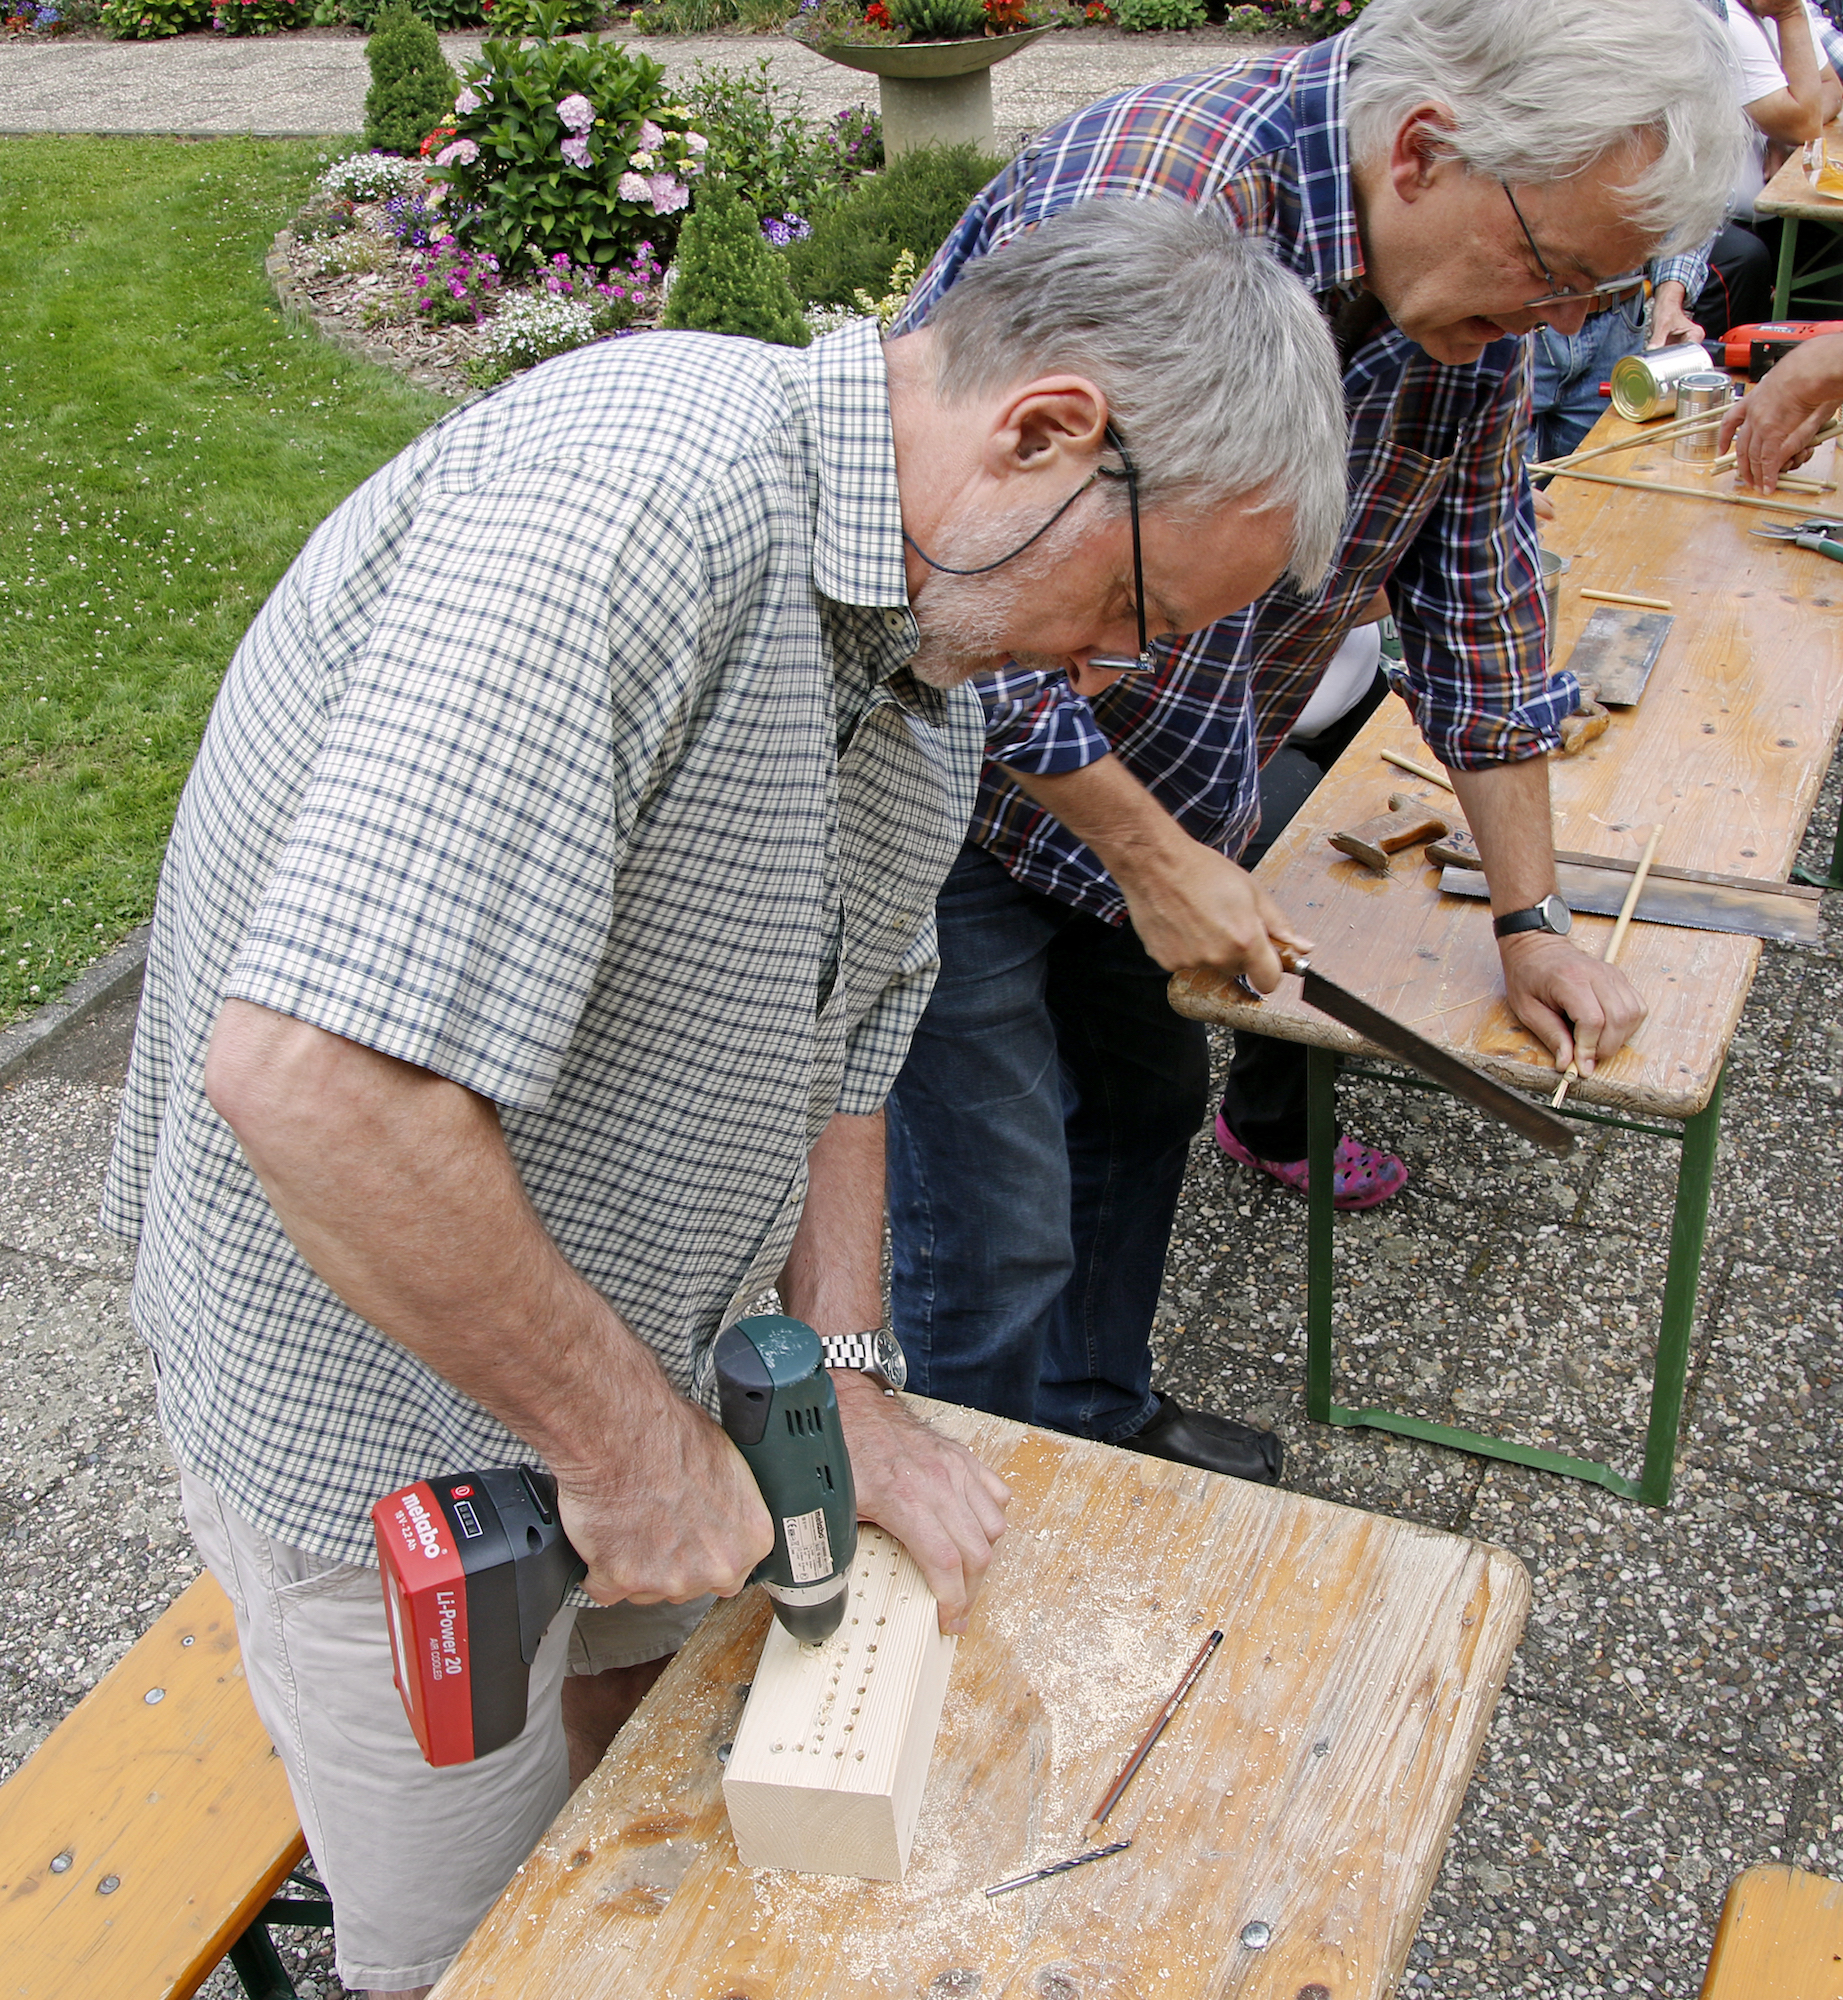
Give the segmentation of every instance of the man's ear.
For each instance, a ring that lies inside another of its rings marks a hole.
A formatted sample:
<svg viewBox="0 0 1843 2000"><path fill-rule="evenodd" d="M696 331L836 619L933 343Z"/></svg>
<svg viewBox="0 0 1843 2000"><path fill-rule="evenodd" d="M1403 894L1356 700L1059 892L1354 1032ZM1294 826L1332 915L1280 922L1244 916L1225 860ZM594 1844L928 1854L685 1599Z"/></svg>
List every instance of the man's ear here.
<svg viewBox="0 0 1843 2000"><path fill-rule="evenodd" d="M1410 111L1398 125L1389 159L1389 180L1399 200L1411 204L1427 189L1441 163L1453 157L1446 136L1452 129L1453 119L1449 108L1431 99Z"/></svg>
<svg viewBox="0 0 1843 2000"><path fill-rule="evenodd" d="M993 415L983 454L987 474L1001 479L1022 474L1032 475L1074 460L1090 461L1104 445L1109 406L1102 391L1089 379L1070 374L1037 378L1010 391Z"/></svg>

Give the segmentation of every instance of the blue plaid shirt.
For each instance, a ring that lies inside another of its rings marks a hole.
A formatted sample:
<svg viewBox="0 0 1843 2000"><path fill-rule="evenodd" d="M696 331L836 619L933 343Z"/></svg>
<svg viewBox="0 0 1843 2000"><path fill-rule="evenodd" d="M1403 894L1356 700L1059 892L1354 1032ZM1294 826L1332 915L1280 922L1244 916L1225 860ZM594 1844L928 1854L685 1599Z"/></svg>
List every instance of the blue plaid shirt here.
<svg viewBox="0 0 1843 2000"><path fill-rule="evenodd" d="M1553 747L1577 693L1572 675L1549 673L1536 532L1521 453L1529 405L1526 342L1505 337L1468 365L1442 366L1385 321L1354 351L1344 377L1350 427L1350 512L1332 573L1313 594L1280 584L1247 609L1159 652L1155 672L1126 678L1090 702L1075 695L1062 674L1007 670L978 683L988 718L987 756L971 835L1024 884L1117 923L1125 900L1094 854L1018 788L1006 769L1052 776L1116 754L1195 838L1237 855L1258 823L1258 765L1284 740L1341 640L1378 589L1387 585L1405 648L1398 684L1439 760L1465 770L1536 756ZM1143 87L1093 106L1035 141L974 202L917 284L897 332L919 325L966 264L1069 205L1096 197L1218 200L1331 310L1357 294L1364 269L1343 116L1348 44L1341 35L1307 49Z"/></svg>

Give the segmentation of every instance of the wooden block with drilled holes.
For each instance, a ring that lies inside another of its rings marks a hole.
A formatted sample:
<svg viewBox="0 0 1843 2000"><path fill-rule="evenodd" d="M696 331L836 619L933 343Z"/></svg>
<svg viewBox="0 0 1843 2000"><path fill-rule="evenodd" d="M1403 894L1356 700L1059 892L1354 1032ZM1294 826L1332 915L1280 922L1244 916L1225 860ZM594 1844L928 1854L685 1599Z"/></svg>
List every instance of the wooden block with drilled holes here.
<svg viewBox="0 0 1843 2000"><path fill-rule="evenodd" d="M1746 1870L1730 1885L1701 1992L1701 2000L1838 2000L1843 1994L1843 1883L1786 1865L1763 1865Z"/></svg>
<svg viewBox="0 0 1843 2000"><path fill-rule="evenodd" d="M770 1626L722 1785L739 1857L745 1865L898 1881L907 1863L956 1642L939 1634L935 1603L908 1551L879 1529L862 1528L845 1617L838 1631L822 1646L801 1646L777 1622Z"/></svg>
<svg viewBox="0 0 1843 2000"><path fill-rule="evenodd" d="M165 2000L194 1993L306 1851L282 1768L248 1698L229 1604L215 1580L200 1576L0 1791L0 1990L11 2000L91 2000L103 1995Z"/></svg>

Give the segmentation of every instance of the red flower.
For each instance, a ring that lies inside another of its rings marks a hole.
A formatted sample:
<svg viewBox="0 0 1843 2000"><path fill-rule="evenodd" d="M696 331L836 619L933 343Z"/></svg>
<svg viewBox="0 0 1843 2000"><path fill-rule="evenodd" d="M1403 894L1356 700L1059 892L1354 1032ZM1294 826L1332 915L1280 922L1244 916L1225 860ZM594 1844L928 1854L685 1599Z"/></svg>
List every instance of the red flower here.
<svg viewBox="0 0 1843 2000"><path fill-rule="evenodd" d="M870 4L865 9L865 19L868 24L884 29L893 28L892 18L883 0L870 0Z"/></svg>
<svg viewBox="0 0 1843 2000"><path fill-rule="evenodd" d="M441 148L447 141L455 136L456 128L449 126L435 128L422 143L419 150L421 156L426 157L432 152Z"/></svg>

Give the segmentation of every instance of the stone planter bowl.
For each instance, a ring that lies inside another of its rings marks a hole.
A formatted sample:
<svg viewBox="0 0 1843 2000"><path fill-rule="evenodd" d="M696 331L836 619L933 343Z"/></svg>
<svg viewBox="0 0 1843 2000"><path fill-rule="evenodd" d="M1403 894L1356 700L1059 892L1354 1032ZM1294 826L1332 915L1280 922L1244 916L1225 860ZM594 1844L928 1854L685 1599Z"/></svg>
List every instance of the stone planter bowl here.
<svg viewBox="0 0 1843 2000"><path fill-rule="evenodd" d="M865 45L842 42L800 43L826 59L855 70L877 75L886 155L892 158L920 146L972 142L987 152L995 149L990 67L1051 33L1045 26L1005 35L943 41Z"/></svg>

